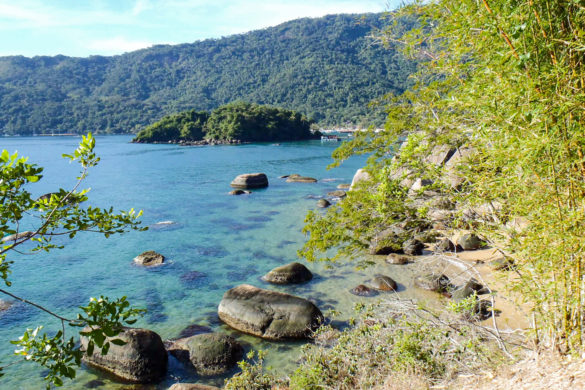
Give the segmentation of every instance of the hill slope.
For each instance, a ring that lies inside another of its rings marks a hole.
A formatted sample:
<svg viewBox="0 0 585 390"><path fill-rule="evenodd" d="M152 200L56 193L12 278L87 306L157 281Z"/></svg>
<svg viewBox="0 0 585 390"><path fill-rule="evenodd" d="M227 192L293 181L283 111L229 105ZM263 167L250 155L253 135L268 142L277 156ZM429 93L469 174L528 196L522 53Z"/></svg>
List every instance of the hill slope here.
<svg viewBox="0 0 585 390"><path fill-rule="evenodd" d="M0 58L0 133L13 134L48 133L55 131L80 132L85 131L121 133L132 132L169 114L190 109L210 110L235 100L243 100L263 104L270 104L302 112L322 125L382 121L383 117L380 110L376 114L367 108L367 102L389 92L402 92L406 85L406 79L415 66L393 50L380 47L367 38L373 27L382 27L381 14L361 15L336 15L315 19L300 19L277 26L244 34L180 45L162 45L112 57L73 58L64 56L27 58L18 56Z"/></svg>

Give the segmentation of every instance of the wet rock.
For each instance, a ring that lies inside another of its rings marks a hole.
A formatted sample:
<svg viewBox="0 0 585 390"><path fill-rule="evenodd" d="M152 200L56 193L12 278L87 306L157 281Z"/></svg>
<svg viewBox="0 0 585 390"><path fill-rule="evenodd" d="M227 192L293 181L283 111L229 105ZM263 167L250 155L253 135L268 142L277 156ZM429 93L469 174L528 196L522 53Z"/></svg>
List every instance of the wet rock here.
<svg viewBox="0 0 585 390"><path fill-rule="evenodd" d="M212 333L212 329L209 327L201 325L195 324L191 324L184 328L179 334L179 339L183 338L187 338L196 335L206 333Z"/></svg>
<svg viewBox="0 0 585 390"><path fill-rule="evenodd" d="M100 350L96 348L91 356L84 356L83 360L88 364L109 372L127 381L138 383L153 383L158 381L166 374L168 357L162 341L159 335L152 331L146 329L130 328L126 328L119 334L111 339L121 339L127 344L120 346L110 343L110 349L106 355L102 355ZM81 344L84 349L87 349L88 343L87 337L81 336ZM84 329L84 331L90 331L89 327Z"/></svg>
<svg viewBox="0 0 585 390"><path fill-rule="evenodd" d="M378 295L377 291L362 284L361 284L350 290L350 292L354 295L365 297L370 297Z"/></svg>
<svg viewBox="0 0 585 390"><path fill-rule="evenodd" d="M404 241L402 249L405 254L413 256L418 256L423 254L424 247L423 243L416 239L409 239L409 240Z"/></svg>
<svg viewBox="0 0 585 390"><path fill-rule="evenodd" d="M443 292L447 290L450 284L450 281L448 277L442 274L428 273L429 274L419 275L414 278L414 285L419 288L431 291L438 292Z"/></svg>
<svg viewBox="0 0 585 390"><path fill-rule="evenodd" d="M291 174L293 175L289 175L286 181L287 182L311 183L317 182L318 180L314 178L310 177L302 176L298 174Z"/></svg>
<svg viewBox="0 0 585 390"><path fill-rule="evenodd" d="M480 249L484 244L482 240L479 237L472 233L468 233L461 236L457 241L457 243L462 249L467 251Z"/></svg>
<svg viewBox="0 0 585 390"><path fill-rule="evenodd" d="M346 196L347 195L345 191L341 190L336 190L327 193L328 196L342 198Z"/></svg>
<svg viewBox="0 0 585 390"><path fill-rule="evenodd" d="M317 202L317 207L322 208L326 208L330 206L331 206L331 204L328 200L324 199L319 199Z"/></svg>
<svg viewBox="0 0 585 390"><path fill-rule="evenodd" d="M383 275L375 275L375 276L369 283L371 286L377 290L386 291L395 291L397 288L397 283L391 278L387 276Z"/></svg>
<svg viewBox="0 0 585 390"><path fill-rule="evenodd" d="M235 339L227 335L218 333L206 333L174 341L169 348L169 352L178 359L183 362L192 365L199 376L209 376L222 374L232 369L243 356L243 348Z"/></svg>
<svg viewBox="0 0 585 390"><path fill-rule="evenodd" d="M412 262L412 257L406 255L402 255L394 253L390 253L386 258L386 262L390 264L397 264L401 265L406 264Z"/></svg>
<svg viewBox="0 0 585 390"><path fill-rule="evenodd" d="M2 238L1 242L5 243L13 241L20 241L20 240L32 237L35 233L31 231L25 231L23 232L22 232L6 236Z"/></svg>
<svg viewBox="0 0 585 390"><path fill-rule="evenodd" d="M165 257L162 255L154 251L146 251L134 258L134 262L139 265L146 266L150 266L159 265L164 263Z"/></svg>
<svg viewBox="0 0 585 390"><path fill-rule="evenodd" d="M243 284L227 291L224 295L218 307L219 318L228 325L242 332L273 340L307 338L323 323L323 316L320 310L312 303L305 299L284 293L262 289L247 284Z"/></svg>
<svg viewBox="0 0 585 390"><path fill-rule="evenodd" d="M302 283L311 280L313 276L309 269L305 266L297 262L294 262L289 264L275 268L266 274L262 279L270 283L279 284L289 284Z"/></svg>
<svg viewBox="0 0 585 390"><path fill-rule="evenodd" d="M238 195L251 194L251 191L244 190L240 189L236 189L229 192L230 195Z"/></svg>
<svg viewBox="0 0 585 390"><path fill-rule="evenodd" d="M350 185L350 190L354 188L357 184L358 183L362 181L367 181L371 179L371 177L368 172L363 169L358 169L355 174Z"/></svg>
<svg viewBox="0 0 585 390"><path fill-rule="evenodd" d="M352 183L342 183L337 186L337 189L345 190L350 188L351 184Z"/></svg>
<svg viewBox="0 0 585 390"><path fill-rule="evenodd" d="M264 173L252 173L250 174L243 174L238 176L231 182L230 186L235 188L242 189L257 188L261 188L268 187L269 183L267 177Z"/></svg>

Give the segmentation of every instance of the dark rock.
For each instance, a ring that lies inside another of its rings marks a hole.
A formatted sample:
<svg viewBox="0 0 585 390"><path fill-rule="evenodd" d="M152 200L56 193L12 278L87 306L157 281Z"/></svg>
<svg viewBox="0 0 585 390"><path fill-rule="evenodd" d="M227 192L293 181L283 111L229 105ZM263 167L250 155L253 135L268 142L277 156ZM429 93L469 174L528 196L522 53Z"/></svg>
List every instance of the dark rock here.
<svg viewBox="0 0 585 390"><path fill-rule="evenodd" d="M451 240L447 238L443 238L436 244L435 248L435 252L452 252L456 251L456 247L455 246Z"/></svg>
<svg viewBox="0 0 585 390"><path fill-rule="evenodd" d="M350 293L354 295L366 297L370 297L378 295L377 291L362 284L361 284L350 290Z"/></svg>
<svg viewBox="0 0 585 390"><path fill-rule="evenodd" d="M251 194L251 192L246 190L237 189L229 192L230 195L236 195Z"/></svg>
<svg viewBox="0 0 585 390"><path fill-rule="evenodd" d="M385 291L395 291L397 288L397 283L391 278L387 276L383 275L375 275L375 276L369 283L371 286L378 290Z"/></svg>
<svg viewBox="0 0 585 390"><path fill-rule="evenodd" d="M231 183L231 187L242 189L255 188L261 188L268 187L269 183L267 177L264 173L253 173L249 174L243 174L236 177Z"/></svg>
<svg viewBox="0 0 585 390"><path fill-rule="evenodd" d="M401 265L406 264L412 262L412 257L406 255L402 255L394 253L390 253L386 258L386 262L390 264L397 264Z"/></svg>
<svg viewBox="0 0 585 390"><path fill-rule="evenodd" d="M238 330L267 339L273 340L307 338L323 323L323 316L320 310L312 303L305 299L284 293L262 289L249 285L244 284L226 291L218 307L219 318L228 325Z"/></svg>
<svg viewBox="0 0 585 390"><path fill-rule="evenodd" d="M169 348L169 352L183 362L192 364L199 376L209 376L222 374L232 369L243 356L243 348L235 339L227 335L216 333L206 333L174 341Z"/></svg>
<svg viewBox="0 0 585 390"><path fill-rule="evenodd" d="M317 202L317 207L322 208L326 208L330 206L331 204L328 200L324 199L319 199Z"/></svg>
<svg viewBox="0 0 585 390"><path fill-rule="evenodd" d="M2 238L1 242L5 243L11 241L17 241L28 238L32 237L35 233L31 231L25 231L23 232L22 232L6 236Z"/></svg>
<svg viewBox="0 0 585 390"><path fill-rule="evenodd" d="M88 382L84 384L84 388L92 389L99 388L103 386L105 386L105 382L96 379L94 380L88 381Z"/></svg>
<svg viewBox="0 0 585 390"><path fill-rule="evenodd" d="M482 321L487 319L491 317L493 314L492 306L491 301L485 300L479 300L476 305L475 310L479 320Z"/></svg>
<svg viewBox="0 0 585 390"><path fill-rule="evenodd" d="M266 274L262 279L270 283L279 284L287 284L302 283L311 280L313 276L307 267L297 262L294 262L289 264L275 268Z"/></svg>
<svg viewBox="0 0 585 390"><path fill-rule="evenodd" d="M120 334L111 339L121 339L127 343L121 346L110 343L110 349L106 355L102 355L100 350L96 348L91 356L84 356L83 360L88 364L107 371L127 381L138 383L151 383L159 381L166 374L168 357L162 341L159 335L152 331L145 329L129 328L125 328ZM88 343L87 337L81 336L81 344L84 349L87 349ZM89 328L85 328L84 331L89 331Z"/></svg>
<svg viewBox="0 0 585 390"><path fill-rule="evenodd" d="M414 277L414 285L419 288L431 291L439 292L443 292L447 290L449 286L450 282L449 278L442 274L428 273L430 274L421 275Z"/></svg>
<svg viewBox="0 0 585 390"><path fill-rule="evenodd" d="M313 183L318 181L317 179L309 177L302 176L297 174L291 174L293 175L289 175L286 181L287 182L294 182L309 183Z"/></svg>
<svg viewBox="0 0 585 390"><path fill-rule="evenodd" d="M345 191L341 190L336 190L327 193L328 196L342 198L346 196L347 195Z"/></svg>
<svg viewBox="0 0 585 390"><path fill-rule="evenodd" d="M418 256L423 254L424 247L423 243L416 239L409 239L403 243L403 247L402 248L404 253L408 255L414 256Z"/></svg>
<svg viewBox="0 0 585 390"><path fill-rule="evenodd" d="M164 263L165 257L162 255L154 251L146 251L134 258L134 263L144 266L150 266L162 264Z"/></svg>
<svg viewBox="0 0 585 390"><path fill-rule="evenodd" d="M469 233L461 236L457 241L458 245L460 245L462 249L467 251L480 249L484 244L480 238L474 234L473 233Z"/></svg>
<svg viewBox="0 0 585 390"><path fill-rule="evenodd" d="M478 293L476 292L479 291L473 288L476 287L476 282L474 282L470 280L465 285L458 289L453 291L452 294L451 298L456 301L460 301L473 295Z"/></svg>
<svg viewBox="0 0 585 390"><path fill-rule="evenodd" d="M337 189L345 190L350 188L351 184L349 183L342 183L337 186Z"/></svg>

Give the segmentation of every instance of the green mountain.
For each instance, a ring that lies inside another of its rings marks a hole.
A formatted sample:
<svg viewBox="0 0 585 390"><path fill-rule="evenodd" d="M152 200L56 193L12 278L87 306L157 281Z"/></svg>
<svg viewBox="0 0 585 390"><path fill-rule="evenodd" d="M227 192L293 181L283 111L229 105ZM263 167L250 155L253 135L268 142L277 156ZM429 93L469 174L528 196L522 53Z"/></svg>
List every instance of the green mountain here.
<svg viewBox="0 0 585 390"><path fill-rule="evenodd" d="M273 27L244 34L180 45L161 45L113 57L93 56L78 59L64 56L27 58L22 56L0 57L0 134L22 134L64 132L124 133L133 132L170 114L193 109L209 111L236 100L273 105L300 112L323 126L351 123L383 123L383 110L367 108L369 102L389 92L400 93L407 87L407 78L416 66L391 48L384 48L368 37L373 30L384 26L383 14L335 15L312 19L299 19ZM403 20L404 29L412 24Z"/></svg>

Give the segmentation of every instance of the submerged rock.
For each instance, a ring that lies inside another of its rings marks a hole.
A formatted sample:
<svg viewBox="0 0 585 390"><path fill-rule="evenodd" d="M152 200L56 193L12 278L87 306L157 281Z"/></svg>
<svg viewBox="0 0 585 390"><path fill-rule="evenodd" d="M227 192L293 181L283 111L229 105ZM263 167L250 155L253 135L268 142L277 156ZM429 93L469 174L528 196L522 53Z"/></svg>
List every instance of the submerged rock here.
<svg viewBox="0 0 585 390"><path fill-rule="evenodd" d="M306 266L297 262L294 262L289 264L275 268L266 274L262 279L270 283L279 284L290 284L301 283L306 282L312 279L313 275Z"/></svg>
<svg viewBox="0 0 585 390"><path fill-rule="evenodd" d="M167 390L220 390L220 388L213 386L191 383L175 383Z"/></svg>
<svg viewBox="0 0 585 390"><path fill-rule="evenodd" d="M426 290L438 292L443 292L447 290L450 284L450 281L448 277L442 274L428 273L428 274L416 276L414 279L414 284L415 286Z"/></svg>
<svg viewBox="0 0 585 390"><path fill-rule="evenodd" d="M347 195L345 191L341 190L334 190L336 191L331 191L327 193L328 196L342 198L346 196Z"/></svg>
<svg viewBox="0 0 585 390"><path fill-rule="evenodd" d="M319 181L316 179L311 177L307 177L296 174L291 174L293 175L289 175L286 181L287 182L294 182L309 183L313 183Z"/></svg>
<svg viewBox="0 0 585 390"><path fill-rule="evenodd" d="M412 262L412 257L406 255L402 255L394 253L390 253L386 258L386 262L390 264L397 264L401 265L406 264Z"/></svg>
<svg viewBox="0 0 585 390"><path fill-rule="evenodd" d="M305 299L284 293L262 289L247 284L243 284L227 291L224 295L218 307L219 318L228 325L240 331L264 338L274 340L308 338L322 323L324 318L320 310L312 303Z"/></svg>
<svg viewBox="0 0 585 390"><path fill-rule="evenodd" d="M174 341L169 348L169 352L182 362L190 364L194 367L198 375L205 376L209 376L222 374L232 369L243 356L243 348L235 339L227 335L218 333L205 333Z"/></svg>
<svg viewBox="0 0 585 390"><path fill-rule="evenodd" d="M350 188L351 184L352 183L342 183L337 186L337 189L345 190Z"/></svg>
<svg viewBox="0 0 585 390"><path fill-rule="evenodd" d="M153 383L159 381L166 373L168 356L160 336L151 330L134 328L126 328L119 334L111 339L122 339L126 344L121 346L110 343L110 349L106 355L102 355L100 350L96 348L91 356L85 355L83 359L86 363L109 372L127 381L138 383ZM81 344L84 349L87 349L88 343L87 337L81 336ZM85 328L84 331L89 331L89 328Z"/></svg>
<svg viewBox="0 0 585 390"><path fill-rule="evenodd" d="M383 275L375 275L375 276L369 283L371 286L378 290L385 291L395 291L397 288L397 283L391 278L387 276Z"/></svg>
<svg viewBox="0 0 585 390"><path fill-rule="evenodd" d="M231 183L231 187L242 189L255 188L263 188L269 185L267 177L264 173L252 173L250 174L243 174L236 177Z"/></svg>
<svg viewBox="0 0 585 390"><path fill-rule="evenodd" d="M366 297L370 297L378 295L378 292L375 290L366 286L366 285L361 284L357 286L350 290L350 293L354 295Z"/></svg>
<svg viewBox="0 0 585 390"><path fill-rule="evenodd" d="M330 206L331 206L331 204L328 200L324 199L321 199L317 201L317 207L322 208L326 208Z"/></svg>
<svg viewBox="0 0 585 390"><path fill-rule="evenodd" d="M139 265L146 266L151 266L156 265L163 264L165 260L164 256L154 251L146 251L134 258L134 262Z"/></svg>

